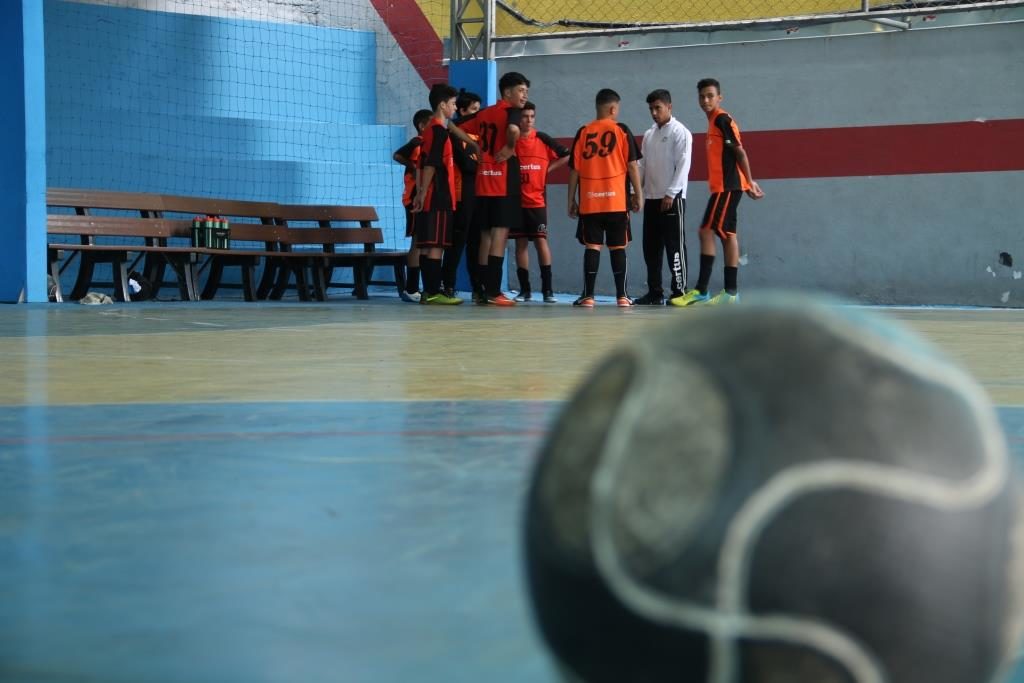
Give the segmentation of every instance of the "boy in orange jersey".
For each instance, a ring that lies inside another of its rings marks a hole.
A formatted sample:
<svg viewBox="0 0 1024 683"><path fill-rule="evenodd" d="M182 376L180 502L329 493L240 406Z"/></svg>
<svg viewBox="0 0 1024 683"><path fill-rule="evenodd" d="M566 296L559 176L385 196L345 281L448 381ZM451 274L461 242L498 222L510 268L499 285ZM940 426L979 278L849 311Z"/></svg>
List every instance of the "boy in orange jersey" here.
<svg viewBox="0 0 1024 683"><path fill-rule="evenodd" d="M557 302L553 294L551 271L552 259L547 237L546 182L548 173L568 163L569 150L546 134L535 129L536 105L528 101L524 106L520 126L521 133L516 145L516 155L519 160L521 172L522 224L519 230L509 232L509 237L516 240L517 272L520 288L516 301L529 301L532 297L529 275L529 242L534 241L540 267L543 299L547 304Z"/></svg>
<svg viewBox="0 0 1024 683"><path fill-rule="evenodd" d="M596 95L596 119L580 128L575 137L569 162L568 213L571 218L579 218L578 238L584 245L584 290L573 305L590 308L594 307L594 291L602 245L607 244L615 282L617 303L621 308L634 305L625 292L627 263L625 249L630 240L629 210L639 211L643 201L638 162L640 155L633 134L625 124L617 122L620 98L614 90L602 89ZM633 192L632 197L627 197L631 185Z"/></svg>
<svg viewBox="0 0 1024 683"><path fill-rule="evenodd" d="M407 258L407 272L406 281L400 294L403 301L418 302L421 296L419 290L420 272L419 251L415 243L415 220L411 210L416 189L416 176L422 141L421 134L433 115L432 111L424 109L416 112L413 118L413 124L417 134L393 154L393 160L405 167L402 202L406 213L406 237L412 238Z"/></svg>
<svg viewBox="0 0 1024 683"><path fill-rule="evenodd" d="M442 268L442 284L444 293L449 296L454 296L458 266L465 248L467 255L467 270L472 292L477 293L479 281L477 264L479 248L479 231L473 220L475 208L475 179L477 167L477 154L470 151L464 142L453 139L453 150L455 154L456 202L452 246L445 250ZM475 93L460 89L456 102L457 115L456 126L479 111L481 107L481 97Z"/></svg>
<svg viewBox="0 0 1024 683"><path fill-rule="evenodd" d="M530 82L520 73L510 72L503 75L498 84L501 98L496 104L482 110L460 125L465 133L479 138L480 153L475 184L477 203L474 219L480 228L479 268L483 291L476 293L477 302L500 306L514 306L515 301L505 296L501 289L505 248L510 229L518 229L521 219L520 172L518 160L515 156L515 146L520 134L519 125L523 106L527 100Z"/></svg>
<svg viewBox="0 0 1024 683"><path fill-rule="evenodd" d="M707 147L709 187L711 193L699 232L701 246L700 269L696 288L670 301L671 305L684 306L699 304L725 304L738 302L737 279L740 253L737 231L737 207L744 193L756 200L765 194L753 179L748 156L742 145L739 128L729 114L721 108L722 95L719 81L706 77L697 83L699 105L708 117ZM713 298L709 296L708 287L716 252L715 236L722 242L725 262L723 290Z"/></svg>
<svg viewBox="0 0 1024 683"><path fill-rule="evenodd" d="M448 120L454 114L457 91L448 84L434 84L428 98L434 113L423 131L416 190L412 210L416 218L416 245L420 250L420 261L422 265L424 289L420 303L430 305L445 305L462 304L462 299L445 295L441 290L442 255L445 248L451 245L455 204L455 181L453 149L447 126Z"/></svg>

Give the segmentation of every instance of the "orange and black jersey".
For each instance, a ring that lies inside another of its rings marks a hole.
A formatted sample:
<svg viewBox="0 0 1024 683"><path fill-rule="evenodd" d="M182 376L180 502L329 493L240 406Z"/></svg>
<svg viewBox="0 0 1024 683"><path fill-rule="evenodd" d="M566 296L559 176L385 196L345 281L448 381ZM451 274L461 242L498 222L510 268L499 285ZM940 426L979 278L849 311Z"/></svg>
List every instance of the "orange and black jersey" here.
<svg viewBox="0 0 1024 683"><path fill-rule="evenodd" d="M515 157L499 164L494 157L508 143L507 130L510 125L518 126L521 120L522 110L511 106L503 99L496 104L486 108L467 118L459 125L467 133L478 136L480 151L477 170L475 187L477 195L482 197L493 196L497 197L518 196L520 192L518 162Z"/></svg>
<svg viewBox="0 0 1024 683"><path fill-rule="evenodd" d="M634 136L628 127L611 119L598 119L580 128L574 139L569 164L579 175L579 212L585 214L627 211L628 185L628 164L642 158Z"/></svg>
<svg viewBox="0 0 1024 683"><path fill-rule="evenodd" d="M748 180L741 173L735 149L742 146L739 127L727 112L718 108L710 114L707 136L707 150L709 189L713 193L741 190L745 191L751 189Z"/></svg>
<svg viewBox="0 0 1024 683"><path fill-rule="evenodd" d="M434 170L434 176L429 186L425 188L423 211L455 210L455 182L452 144L446 127L433 118L422 134L423 139L422 150L419 161L421 170L431 166Z"/></svg>
<svg viewBox="0 0 1024 683"><path fill-rule="evenodd" d="M394 153L408 159L414 168L419 166L419 159L421 151L422 138L416 135ZM411 205L415 194L416 179L414 170L406 167L403 179L404 186L403 189L402 202L405 207Z"/></svg>
<svg viewBox="0 0 1024 683"><path fill-rule="evenodd" d="M528 133L521 135L516 144L516 155L520 162L522 206L526 208L540 208L546 206L545 192L548 169L551 162L569 155L569 149L558 143L545 133L532 130Z"/></svg>

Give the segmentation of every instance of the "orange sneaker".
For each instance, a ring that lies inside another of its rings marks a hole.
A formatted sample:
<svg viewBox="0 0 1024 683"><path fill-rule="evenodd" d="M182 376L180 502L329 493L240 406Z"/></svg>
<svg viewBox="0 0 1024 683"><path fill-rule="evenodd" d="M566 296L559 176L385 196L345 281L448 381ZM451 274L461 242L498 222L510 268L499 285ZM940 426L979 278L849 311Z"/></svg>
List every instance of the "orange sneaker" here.
<svg viewBox="0 0 1024 683"><path fill-rule="evenodd" d="M595 301L593 297L581 296L573 302L573 306L589 308L593 308L595 304Z"/></svg>
<svg viewBox="0 0 1024 683"><path fill-rule="evenodd" d="M487 297L487 303L497 306L515 306L517 302L507 297L502 293L500 293L496 296L492 297Z"/></svg>

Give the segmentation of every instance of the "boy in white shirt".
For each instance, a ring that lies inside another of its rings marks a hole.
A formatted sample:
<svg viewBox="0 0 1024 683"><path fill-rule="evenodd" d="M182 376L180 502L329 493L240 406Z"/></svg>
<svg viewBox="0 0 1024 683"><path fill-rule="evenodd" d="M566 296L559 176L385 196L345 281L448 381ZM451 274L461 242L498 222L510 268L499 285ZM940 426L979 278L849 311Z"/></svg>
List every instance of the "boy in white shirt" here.
<svg viewBox="0 0 1024 683"><path fill-rule="evenodd" d="M647 273L648 292L634 302L640 305L662 305L666 303L661 276L662 253L666 254L670 272L671 287L669 300L682 296L686 292L687 272L687 259L684 223L687 185L692 156L692 133L672 115L671 95L668 90L658 89L650 93L646 99L654 124L644 134L641 149L640 171L643 181L643 194L646 198L643 215L643 250Z"/></svg>

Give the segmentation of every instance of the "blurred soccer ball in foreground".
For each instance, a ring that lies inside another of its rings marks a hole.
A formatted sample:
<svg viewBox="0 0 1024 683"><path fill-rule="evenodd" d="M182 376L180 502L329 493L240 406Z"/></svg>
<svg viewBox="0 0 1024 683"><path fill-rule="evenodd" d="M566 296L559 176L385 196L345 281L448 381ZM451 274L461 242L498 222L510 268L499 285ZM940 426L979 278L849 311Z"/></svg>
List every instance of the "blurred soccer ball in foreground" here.
<svg viewBox="0 0 1024 683"><path fill-rule="evenodd" d="M1016 486L995 412L974 380L904 329L856 309L781 295L754 305L683 311L672 324L632 340L594 369L559 418L542 451L528 496L525 524L527 578L539 628L568 679L594 683L852 683L986 683L996 676L1015 644L1019 611Z"/></svg>

